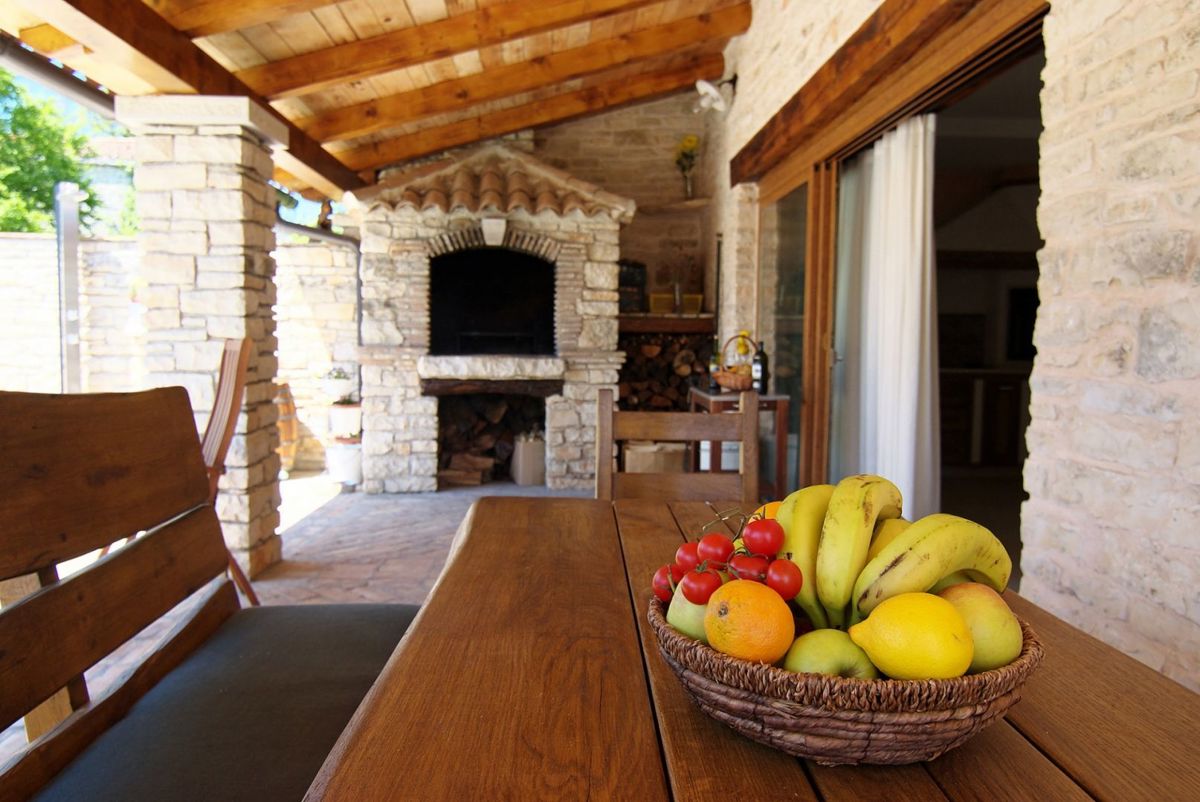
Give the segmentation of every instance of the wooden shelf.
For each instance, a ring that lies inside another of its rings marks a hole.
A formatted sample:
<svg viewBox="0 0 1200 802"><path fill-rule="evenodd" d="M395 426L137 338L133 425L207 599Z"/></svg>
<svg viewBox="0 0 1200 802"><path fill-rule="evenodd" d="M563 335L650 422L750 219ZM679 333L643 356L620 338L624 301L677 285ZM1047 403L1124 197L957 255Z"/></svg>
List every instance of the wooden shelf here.
<svg viewBox="0 0 1200 802"><path fill-rule="evenodd" d="M716 331L713 314L686 315L667 315L633 314L627 313L619 316L619 333L712 334Z"/></svg>
<svg viewBox="0 0 1200 802"><path fill-rule="evenodd" d="M648 205L638 207L637 212L652 216L656 215L673 214L695 211L705 208L710 204L712 198L693 198L665 204Z"/></svg>

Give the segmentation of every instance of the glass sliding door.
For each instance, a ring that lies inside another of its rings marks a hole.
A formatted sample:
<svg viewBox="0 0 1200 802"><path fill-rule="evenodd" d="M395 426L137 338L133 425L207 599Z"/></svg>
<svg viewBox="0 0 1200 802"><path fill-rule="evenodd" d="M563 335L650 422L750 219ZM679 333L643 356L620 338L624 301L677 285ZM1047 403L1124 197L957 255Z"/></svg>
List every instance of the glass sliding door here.
<svg viewBox="0 0 1200 802"><path fill-rule="evenodd" d="M757 337L761 339L769 359L771 376L768 393L789 396L787 475L784 484L784 491L798 487L802 396L802 380L808 204L808 185L802 185L776 202L763 207L760 220L760 250L758 288L759 309ZM762 450L765 466L774 466L775 460L776 437L764 439Z"/></svg>

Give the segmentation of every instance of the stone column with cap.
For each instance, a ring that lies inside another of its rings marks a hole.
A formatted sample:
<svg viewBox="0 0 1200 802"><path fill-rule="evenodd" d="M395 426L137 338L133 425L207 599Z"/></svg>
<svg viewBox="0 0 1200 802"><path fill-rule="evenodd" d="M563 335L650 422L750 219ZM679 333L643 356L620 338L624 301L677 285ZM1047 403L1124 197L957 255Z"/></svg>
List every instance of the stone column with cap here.
<svg viewBox="0 0 1200 802"><path fill-rule="evenodd" d="M152 386L181 385L188 389L201 433L211 411L224 339L249 337L253 343L245 393L216 505L229 549L252 577L281 558L281 541L277 534L279 495L276 415L273 399L277 369L275 323L274 245L275 191L267 182L273 175L272 148L287 146L288 129L264 107L244 97L168 96L117 97L117 117L137 136L134 181L141 224L139 238L141 261L134 299L146 305L147 380Z"/></svg>

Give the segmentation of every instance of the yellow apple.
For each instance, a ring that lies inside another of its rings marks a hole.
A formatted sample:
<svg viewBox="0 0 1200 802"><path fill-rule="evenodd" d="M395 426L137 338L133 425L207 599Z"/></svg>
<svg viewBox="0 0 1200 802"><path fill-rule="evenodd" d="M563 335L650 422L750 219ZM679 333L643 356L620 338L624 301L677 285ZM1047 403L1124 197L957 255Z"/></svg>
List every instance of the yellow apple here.
<svg viewBox="0 0 1200 802"><path fill-rule="evenodd" d="M937 594L951 603L965 620L974 640L974 655L968 671L974 673L990 670L1009 664L1019 656L1023 645L1023 634L1018 620L1001 596L989 586L974 582L965 582L947 587Z"/></svg>

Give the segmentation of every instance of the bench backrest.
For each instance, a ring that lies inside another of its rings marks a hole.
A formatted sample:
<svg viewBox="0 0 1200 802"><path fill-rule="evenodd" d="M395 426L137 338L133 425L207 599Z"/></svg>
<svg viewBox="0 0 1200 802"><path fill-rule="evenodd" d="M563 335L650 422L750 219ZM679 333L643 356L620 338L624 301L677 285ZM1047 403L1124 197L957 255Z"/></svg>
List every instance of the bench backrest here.
<svg viewBox="0 0 1200 802"><path fill-rule="evenodd" d="M21 760L5 768L0 785L31 790L41 785L114 720L238 606L236 595L222 575L228 561L219 523L209 499L209 483L186 390L176 387L124 394L58 395L0 392L0 534L0 581L35 575L41 588L0 611L0 723L4 728L66 687L76 711L64 724L31 745ZM102 699L89 699L81 678L85 671L198 590L212 583L209 593L164 645L123 683ZM59 582L57 565L144 530L148 533Z"/></svg>

